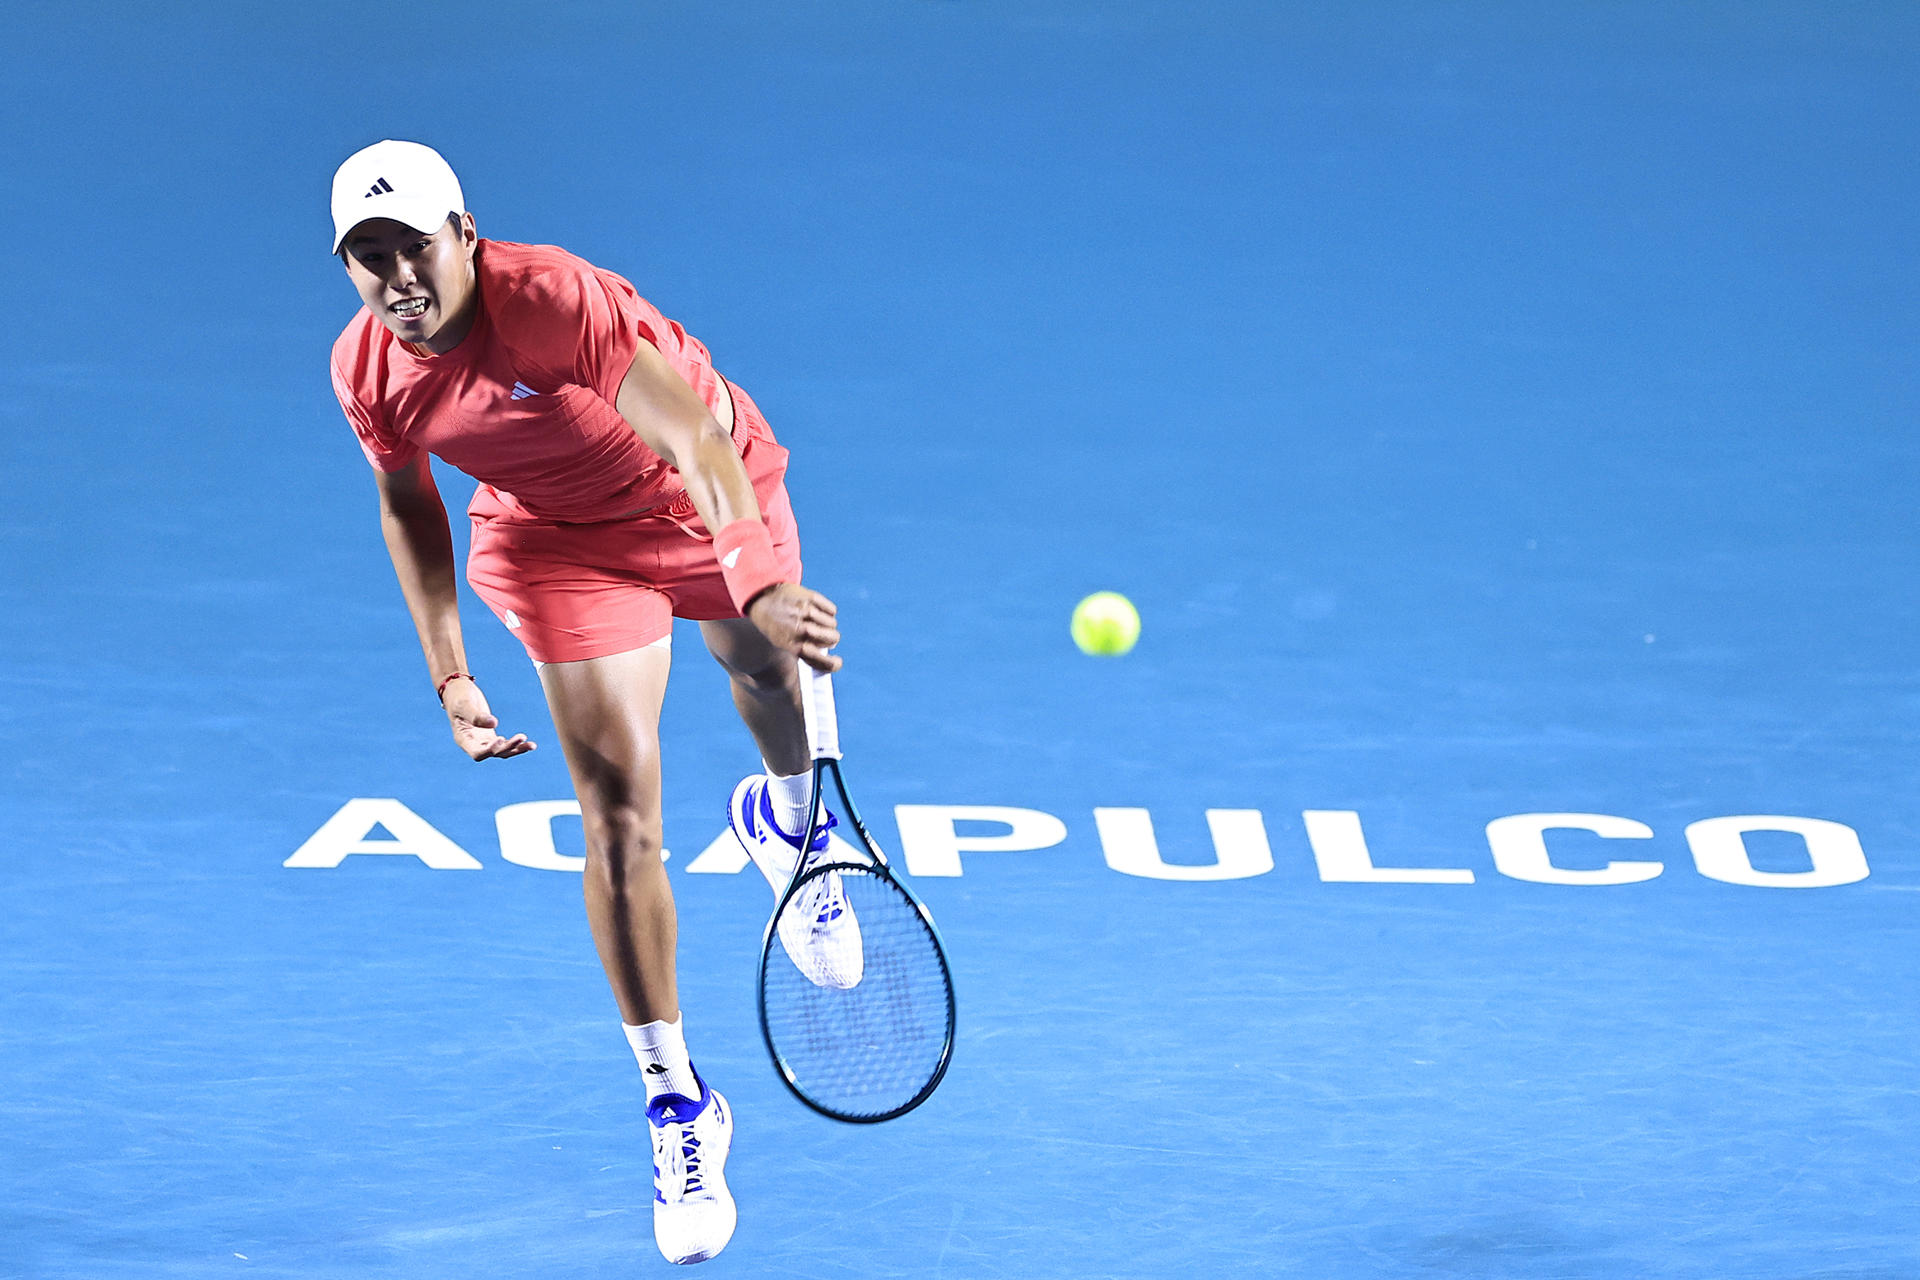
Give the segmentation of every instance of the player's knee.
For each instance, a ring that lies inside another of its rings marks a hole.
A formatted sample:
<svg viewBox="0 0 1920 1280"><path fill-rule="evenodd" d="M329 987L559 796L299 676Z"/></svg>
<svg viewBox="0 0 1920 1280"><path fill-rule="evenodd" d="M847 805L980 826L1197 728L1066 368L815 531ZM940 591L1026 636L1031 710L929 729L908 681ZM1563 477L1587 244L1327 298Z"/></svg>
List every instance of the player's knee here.
<svg viewBox="0 0 1920 1280"><path fill-rule="evenodd" d="M662 836L659 819L630 806L610 806L588 814L583 812L583 831L586 847L588 872L619 888L638 872L659 865Z"/></svg>
<svg viewBox="0 0 1920 1280"><path fill-rule="evenodd" d="M797 687L797 661L790 653L776 652L764 664L751 669L744 669L728 664L728 671L734 682L760 698L788 694Z"/></svg>
<svg viewBox="0 0 1920 1280"><path fill-rule="evenodd" d="M736 684L754 692L771 692L792 683L796 678L795 658L790 654L775 647L751 627L712 624L704 632L710 653Z"/></svg>

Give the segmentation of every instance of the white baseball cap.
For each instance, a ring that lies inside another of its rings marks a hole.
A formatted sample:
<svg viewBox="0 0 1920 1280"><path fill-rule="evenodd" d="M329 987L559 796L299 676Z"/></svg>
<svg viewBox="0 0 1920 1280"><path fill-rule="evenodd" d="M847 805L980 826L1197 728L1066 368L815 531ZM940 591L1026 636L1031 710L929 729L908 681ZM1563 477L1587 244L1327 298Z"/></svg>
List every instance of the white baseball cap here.
<svg viewBox="0 0 1920 1280"><path fill-rule="evenodd" d="M384 140L352 154L337 170L332 183L333 250L336 254L350 231L362 222L377 218L392 219L429 235L437 231L451 214L465 213L466 207L460 183L447 162L433 148L411 141Z"/></svg>

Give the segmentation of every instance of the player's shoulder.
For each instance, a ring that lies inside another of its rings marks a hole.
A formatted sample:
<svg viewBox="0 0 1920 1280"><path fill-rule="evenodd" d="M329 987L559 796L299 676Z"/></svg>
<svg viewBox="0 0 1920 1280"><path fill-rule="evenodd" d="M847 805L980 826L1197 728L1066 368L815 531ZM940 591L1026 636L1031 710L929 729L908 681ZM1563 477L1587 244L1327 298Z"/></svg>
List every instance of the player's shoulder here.
<svg viewBox="0 0 1920 1280"><path fill-rule="evenodd" d="M521 296L564 295L592 279L611 275L584 259L559 246L523 244L505 241L484 240L478 260L478 271L482 295L491 302Z"/></svg>
<svg viewBox="0 0 1920 1280"><path fill-rule="evenodd" d="M551 245L531 245L484 240L478 268L482 296L489 313L497 319L536 318L543 312L598 313L610 304L617 310L648 306L630 281L565 249Z"/></svg>
<svg viewBox="0 0 1920 1280"><path fill-rule="evenodd" d="M392 336L363 305L348 322L334 342L331 351L331 366L336 380L356 389L362 386L371 370L377 365L380 349Z"/></svg>

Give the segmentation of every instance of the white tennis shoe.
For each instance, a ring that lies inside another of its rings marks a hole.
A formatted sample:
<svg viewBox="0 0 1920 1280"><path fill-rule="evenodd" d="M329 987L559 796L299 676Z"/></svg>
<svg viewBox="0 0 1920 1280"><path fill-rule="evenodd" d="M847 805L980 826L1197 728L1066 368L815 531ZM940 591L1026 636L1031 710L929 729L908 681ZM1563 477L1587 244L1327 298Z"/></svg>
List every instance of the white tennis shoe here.
<svg viewBox="0 0 1920 1280"><path fill-rule="evenodd" d="M729 1241L737 1223L737 1208L722 1176L734 1125L726 1099L702 1082L702 1097L696 1102L677 1094L664 1094L648 1102L647 1115L652 1141L654 1177L654 1230L658 1247L668 1261L677 1264L699 1263L717 1255Z"/></svg>
<svg viewBox="0 0 1920 1280"><path fill-rule="evenodd" d="M849 989L860 983L864 969L863 947L858 923L837 871L810 881L779 919L778 932L784 949L800 972L816 986ZM799 858L804 832L788 836L775 821L765 775L750 775L738 784L729 803L729 821L734 833L772 887L777 898L784 894ZM810 855L826 851L837 818L829 811L812 844Z"/></svg>

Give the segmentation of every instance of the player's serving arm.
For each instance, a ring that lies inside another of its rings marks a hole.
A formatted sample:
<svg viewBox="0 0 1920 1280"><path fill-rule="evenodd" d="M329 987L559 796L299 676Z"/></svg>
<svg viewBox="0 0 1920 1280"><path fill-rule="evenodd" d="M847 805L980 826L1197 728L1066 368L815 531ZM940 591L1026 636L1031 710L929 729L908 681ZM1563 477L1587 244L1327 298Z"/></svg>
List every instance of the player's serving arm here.
<svg viewBox="0 0 1920 1280"><path fill-rule="evenodd" d="M333 387L376 477L384 539L456 743L475 760L512 757L535 749L524 733L505 735L466 659L458 613L453 544L428 457L440 457L476 478L467 580L534 660L580 804L586 845L585 898L591 932L645 1084L654 1166L655 1240L671 1262L712 1258L733 1234L736 1210L722 1173L734 1123L730 1107L690 1063L675 978L676 915L662 862L658 726L675 616L698 620L705 645L730 676L734 704L758 746L764 768L735 786L728 810L735 831L777 892L788 881L807 825L811 773L796 661L833 671L838 634L834 604L802 584L798 533L784 484L787 455L752 399L716 371L706 347L640 297L626 280L556 248L480 240L457 179L438 153L416 143L384 141L354 154L334 175L334 247L364 305L333 346ZM830 986L859 932L836 878L824 877L807 907L809 927L781 938L803 975ZM834 817L827 815L813 847L823 848Z"/></svg>

